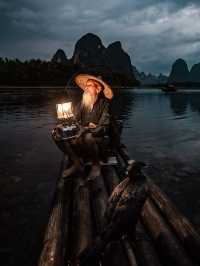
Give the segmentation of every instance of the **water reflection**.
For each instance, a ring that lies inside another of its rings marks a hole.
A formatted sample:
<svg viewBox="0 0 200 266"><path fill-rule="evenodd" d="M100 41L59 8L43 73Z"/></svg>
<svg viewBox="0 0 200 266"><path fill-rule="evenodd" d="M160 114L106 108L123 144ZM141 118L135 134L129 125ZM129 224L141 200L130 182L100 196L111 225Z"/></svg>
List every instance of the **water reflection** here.
<svg viewBox="0 0 200 266"><path fill-rule="evenodd" d="M187 93L182 92L166 94L165 96L168 98L169 98L170 104L170 106L172 110L175 115L184 115L186 112L187 114L187 108L189 108L190 107L193 112L197 112L200 113L200 95L197 90L197 92L188 92L187 90Z"/></svg>
<svg viewBox="0 0 200 266"><path fill-rule="evenodd" d="M191 108L192 111L194 112L198 112L200 115L200 99L199 95L196 95L194 94L189 96L189 100Z"/></svg>
<svg viewBox="0 0 200 266"><path fill-rule="evenodd" d="M170 106L175 115L181 115L185 114L185 113L187 110L188 105L189 101L189 97L188 94L176 93L173 95L174 94L169 94L169 96Z"/></svg>
<svg viewBox="0 0 200 266"><path fill-rule="evenodd" d="M127 121L130 116L130 115L134 108L135 100L135 95L132 90L128 90L128 89L124 91L115 89L114 93L114 97L112 102L112 106L111 109L117 119L122 119L124 122Z"/></svg>
<svg viewBox="0 0 200 266"><path fill-rule="evenodd" d="M183 115L187 112L187 108L190 107L192 111L200 113L200 98L197 92L182 92L170 93L166 94L158 90L146 91L148 90L134 90L128 89L123 91L121 90L115 89L114 94L115 96L112 103L112 109L114 113L119 119L123 119L127 120L133 112L134 105L138 104L144 95L144 109L146 105L151 105L152 109L155 109L153 105L158 105L162 104L163 108L167 105L167 101L169 101L171 110L175 116ZM36 89L30 90L17 90L10 91L1 89L0 94L0 118L5 117L5 113L7 115L18 116L19 113L24 113L29 112L33 109L39 115L42 110L45 110L44 113L49 110L51 114L55 114L55 104L67 100L71 100L75 103L80 100L81 96L81 91L76 89L72 90L67 89L66 91L64 87L63 90L54 90L56 89L48 90L40 90Z"/></svg>

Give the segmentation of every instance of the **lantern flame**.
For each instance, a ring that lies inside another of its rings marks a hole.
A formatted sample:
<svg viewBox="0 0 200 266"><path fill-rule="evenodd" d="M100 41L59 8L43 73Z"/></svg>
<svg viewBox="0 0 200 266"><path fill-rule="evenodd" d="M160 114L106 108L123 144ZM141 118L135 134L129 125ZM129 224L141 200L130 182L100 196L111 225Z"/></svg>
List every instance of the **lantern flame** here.
<svg viewBox="0 0 200 266"><path fill-rule="evenodd" d="M72 102L68 102L66 103L58 104L56 105L57 111L57 115L58 119L68 119L72 117L73 117L72 106Z"/></svg>

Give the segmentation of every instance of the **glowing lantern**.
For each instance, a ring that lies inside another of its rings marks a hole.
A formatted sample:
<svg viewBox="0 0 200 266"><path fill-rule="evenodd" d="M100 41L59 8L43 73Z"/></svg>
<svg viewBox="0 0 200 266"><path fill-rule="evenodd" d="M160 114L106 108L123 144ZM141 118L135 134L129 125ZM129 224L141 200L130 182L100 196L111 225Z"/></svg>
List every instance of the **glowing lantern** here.
<svg viewBox="0 0 200 266"><path fill-rule="evenodd" d="M57 116L59 120L65 120L73 117L72 106L72 102L66 102L68 103L57 104L56 106L57 112Z"/></svg>

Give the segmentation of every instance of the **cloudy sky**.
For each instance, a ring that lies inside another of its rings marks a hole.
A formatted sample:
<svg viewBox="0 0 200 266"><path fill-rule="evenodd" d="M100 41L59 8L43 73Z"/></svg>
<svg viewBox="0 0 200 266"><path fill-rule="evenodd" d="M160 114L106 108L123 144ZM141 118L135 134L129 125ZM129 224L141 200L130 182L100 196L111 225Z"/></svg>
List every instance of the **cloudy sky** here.
<svg viewBox="0 0 200 266"><path fill-rule="evenodd" d="M188 62L190 68L192 64L200 62L200 1L174 0L105 0L99 0L97 1L87 0L0 0L0 57L18 58L23 60L33 58L50 59L55 51L60 47L66 52L68 59L72 56L74 45L79 38L86 33L91 32L98 35L105 46L114 41L120 40L125 51L129 53L132 63L141 71L156 73L164 73L168 74L171 65L177 58L182 57Z"/></svg>

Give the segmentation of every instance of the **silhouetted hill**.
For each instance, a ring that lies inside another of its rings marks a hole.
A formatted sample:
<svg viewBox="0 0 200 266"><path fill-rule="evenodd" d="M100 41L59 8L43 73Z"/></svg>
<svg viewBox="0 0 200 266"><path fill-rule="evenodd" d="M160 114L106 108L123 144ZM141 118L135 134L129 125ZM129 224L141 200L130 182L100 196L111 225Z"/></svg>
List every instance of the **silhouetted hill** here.
<svg viewBox="0 0 200 266"><path fill-rule="evenodd" d="M104 52L104 56L103 54L105 64L108 66L115 72L123 73L131 78L135 79L134 73L132 69L131 60L129 55L124 51L122 47L121 42L117 41L112 43L111 43Z"/></svg>
<svg viewBox="0 0 200 266"><path fill-rule="evenodd" d="M200 83L200 63L193 65L190 71L189 80L191 82Z"/></svg>
<svg viewBox="0 0 200 266"><path fill-rule="evenodd" d="M52 63L55 63L68 64L69 62L65 53L62 49L58 49L54 55L53 56L51 60Z"/></svg>
<svg viewBox="0 0 200 266"><path fill-rule="evenodd" d="M186 62L182 59L178 59L173 63L171 71L169 77L168 82L173 84L180 83L185 83L189 81L189 70Z"/></svg>
<svg viewBox="0 0 200 266"><path fill-rule="evenodd" d="M182 86L187 86L191 87L194 86L199 86L200 84L200 63L193 65L190 71L189 70L186 62L182 59L179 59L175 61L175 62L172 66L171 72L168 81L168 83Z"/></svg>
<svg viewBox="0 0 200 266"><path fill-rule="evenodd" d="M87 67L91 66L96 65L96 66L103 65L103 58L102 56L105 49L100 38L96 35L91 33L89 33L83 36L76 42L72 59L73 64L76 64L82 67Z"/></svg>

